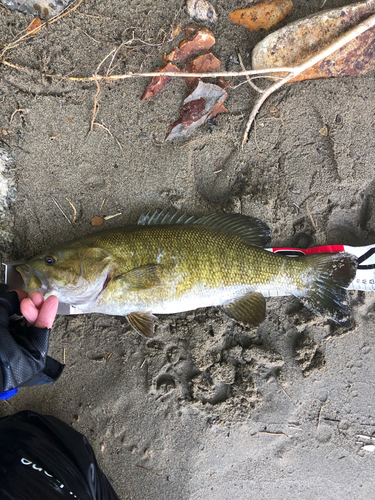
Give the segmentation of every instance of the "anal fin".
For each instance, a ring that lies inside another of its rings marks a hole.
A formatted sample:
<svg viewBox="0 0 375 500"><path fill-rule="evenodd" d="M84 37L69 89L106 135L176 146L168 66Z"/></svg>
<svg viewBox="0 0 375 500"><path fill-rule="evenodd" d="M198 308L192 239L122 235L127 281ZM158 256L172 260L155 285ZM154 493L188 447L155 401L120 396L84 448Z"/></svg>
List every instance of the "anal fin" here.
<svg viewBox="0 0 375 500"><path fill-rule="evenodd" d="M149 312L145 311L139 311L137 312L133 312L127 315L126 317L130 325L140 334L144 337L148 338L152 338L154 335L154 325L159 322L158 318Z"/></svg>
<svg viewBox="0 0 375 500"><path fill-rule="evenodd" d="M266 308L265 298L261 293L253 292L223 305L222 308L226 314L227 314L232 318L241 323L248 324L254 326L256 326L263 322L265 318Z"/></svg>

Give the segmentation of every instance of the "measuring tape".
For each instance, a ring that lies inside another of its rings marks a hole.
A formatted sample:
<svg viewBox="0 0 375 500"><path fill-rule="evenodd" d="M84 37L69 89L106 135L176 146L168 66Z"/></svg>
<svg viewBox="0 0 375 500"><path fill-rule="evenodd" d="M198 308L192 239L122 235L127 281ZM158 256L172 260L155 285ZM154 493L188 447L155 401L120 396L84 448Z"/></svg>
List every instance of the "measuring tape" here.
<svg viewBox="0 0 375 500"><path fill-rule="evenodd" d="M353 280L347 289L350 290L375 291L375 245L372 245L356 247L345 245L327 245L305 249L295 248L266 248L265 250L275 253L281 254L290 257L294 257L322 253L333 253L346 252L355 255L358 261L358 265L356 274ZM281 296L286 294L275 290L269 290L269 296Z"/></svg>

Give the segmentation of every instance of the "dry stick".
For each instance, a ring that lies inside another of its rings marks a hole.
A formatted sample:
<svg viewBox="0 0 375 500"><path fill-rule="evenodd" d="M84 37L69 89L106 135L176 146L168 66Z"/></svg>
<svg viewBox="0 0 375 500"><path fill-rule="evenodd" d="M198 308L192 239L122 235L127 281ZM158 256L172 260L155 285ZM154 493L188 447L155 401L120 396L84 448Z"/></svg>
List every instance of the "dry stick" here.
<svg viewBox="0 0 375 500"><path fill-rule="evenodd" d="M64 217L68 222L71 226L72 224L72 223L68 217L66 215L57 201L51 194L50 197L53 201Z"/></svg>
<svg viewBox="0 0 375 500"><path fill-rule="evenodd" d="M309 209L308 203L306 203L306 209L311 221L314 228L318 233L318 228Z"/></svg>
<svg viewBox="0 0 375 500"><path fill-rule="evenodd" d="M112 54L116 52L116 49L113 49L110 53L105 56L98 66L93 76L95 82L97 86L97 91L94 97L94 106L92 119L90 129L91 132L95 123L95 120L98 109L98 98L101 90L99 82L97 77L98 77L97 73L102 65Z"/></svg>
<svg viewBox="0 0 375 500"><path fill-rule="evenodd" d="M72 200L70 200L66 198L67 202L68 201L72 208L74 213L73 212L73 217L72 222L74 223L76 222L77 212L77 211L74 205L71 201Z"/></svg>
<svg viewBox="0 0 375 500"><path fill-rule="evenodd" d="M98 81L96 80L95 79L96 86L97 84L97 89L96 93L94 97L94 103L93 114L90 127L90 131L92 131L95 123L95 120L99 105L98 104L98 97L100 93L100 86Z"/></svg>
<svg viewBox="0 0 375 500"><path fill-rule="evenodd" d="M285 436L285 437L289 438L292 437L283 432L277 432L263 431L259 431L260 434L277 435Z"/></svg>
<svg viewBox="0 0 375 500"><path fill-rule="evenodd" d="M259 93L263 93L264 91L257 86L248 75L246 75L246 79L249 85L255 90ZM245 71L246 71L246 69L243 63L241 55L239 51L238 50L237 54L240 65L242 70Z"/></svg>
<svg viewBox="0 0 375 500"><path fill-rule="evenodd" d="M116 142L122 152L123 152L123 148L121 144L117 138L112 134L110 130L101 123L97 122L95 122L92 124L101 127L108 132L108 133Z"/></svg>
<svg viewBox="0 0 375 500"><path fill-rule="evenodd" d="M15 411L14 407L6 400L4 400L5 403L14 411Z"/></svg>
<svg viewBox="0 0 375 500"><path fill-rule="evenodd" d="M153 471L152 470L145 467L141 465L136 464L136 468L137 467L150 472L155 475L159 477L161 477L161 475Z"/></svg>
<svg viewBox="0 0 375 500"><path fill-rule="evenodd" d="M184 78L206 78L229 77L243 77L249 75L253 75L259 77L263 76L265 77L270 76L275 73L290 73L295 68L289 67L281 67L279 68L271 68L255 70L220 72L191 73L187 72L159 72L131 73L120 75L98 75L90 77L73 77L66 75L47 74L47 73L42 74L44 77L81 82L92 82L96 80L116 81L126 79L142 77L148 77L152 78L156 76L166 76ZM29 68L22 67L11 63L5 60L0 60L3 65L10 67L19 71L28 72Z"/></svg>
<svg viewBox="0 0 375 500"><path fill-rule="evenodd" d="M16 65L4 60L1 60L0 62L6 66L8 66L12 68L19 70L17 71L22 71L27 72L28 70L28 68L24 68L17 65Z"/></svg>
<svg viewBox="0 0 375 500"><path fill-rule="evenodd" d="M336 41L301 64L293 68L287 76L270 86L257 100L253 108L247 123L242 142L242 149L247 140L249 132L256 115L267 98L274 92L304 71L308 69L338 50L345 45L369 29L375 26L375 15L373 15L359 24L337 39Z"/></svg>
<svg viewBox="0 0 375 500"><path fill-rule="evenodd" d="M23 109L17 109L13 112L11 116L9 124L10 123L11 123L16 113L21 112L19 113L24 112L26 112L26 109L22 108Z"/></svg>
<svg viewBox="0 0 375 500"><path fill-rule="evenodd" d="M232 72L206 72L202 73L186 72L159 72L131 73L120 75L111 75L107 76L103 75L96 75L96 77L74 77L51 74L43 74L43 76L51 78L58 78L64 80L87 82L98 80L115 81L132 78L143 77L167 76L183 78L206 78L229 77L242 77L248 75L260 75L269 76L274 73L289 73L293 71L294 67L284 67L280 68L271 68L256 70L251 70ZM2 60L0 62L6 65L22 71L27 71L27 69L16 66L6 61Z"/></svg>

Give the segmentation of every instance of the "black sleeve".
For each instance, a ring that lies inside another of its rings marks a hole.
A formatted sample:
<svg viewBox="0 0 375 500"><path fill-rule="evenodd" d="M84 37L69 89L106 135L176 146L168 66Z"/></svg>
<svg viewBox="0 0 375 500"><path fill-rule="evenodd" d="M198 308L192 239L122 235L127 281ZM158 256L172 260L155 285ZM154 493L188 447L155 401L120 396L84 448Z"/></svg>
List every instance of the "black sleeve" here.
<svg viewBox="0 0 375 500"><path fill-rule="evenodd" d="M44 383L51 383L58 378L65 366L47 356L51 329L22 326L19 320L10 318L14 315L20 315L20 307L17 292L6 292L7 288L5 285L0 285L0 392L7 391L13 388Z"/></svg>
<svg viewBox="0 0 375 500"><path fill-rule="evenodd" d="M43 499L54 500L76 499L83 500L120 500L98 465L92 448L84 436L53 416L43 416L31 411L24 411L14 415L0 419L0 491L2 500L39 500Z"/></svg>

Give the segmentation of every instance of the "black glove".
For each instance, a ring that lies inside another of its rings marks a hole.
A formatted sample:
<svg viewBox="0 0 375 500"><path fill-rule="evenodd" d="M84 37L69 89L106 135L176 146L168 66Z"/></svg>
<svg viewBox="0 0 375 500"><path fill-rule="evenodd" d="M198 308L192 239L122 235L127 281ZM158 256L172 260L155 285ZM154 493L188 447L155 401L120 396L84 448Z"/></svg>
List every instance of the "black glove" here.
<svg viewBox="0 0 375 500"><path fill-rule="evenodd" d="M22 325L19 318L13 319L12 316L16 315L20 316L20 304L16 292L7 292L8 287L0 284L0 399L6 399L18 391L11 391L12 394L1 394L4 391L9 391L18 387L37 385L45 383L53 383L60 375L64 367L61 363L47 356L49 337L51 330L46 328L37 328L33 326Z"/></svg>

